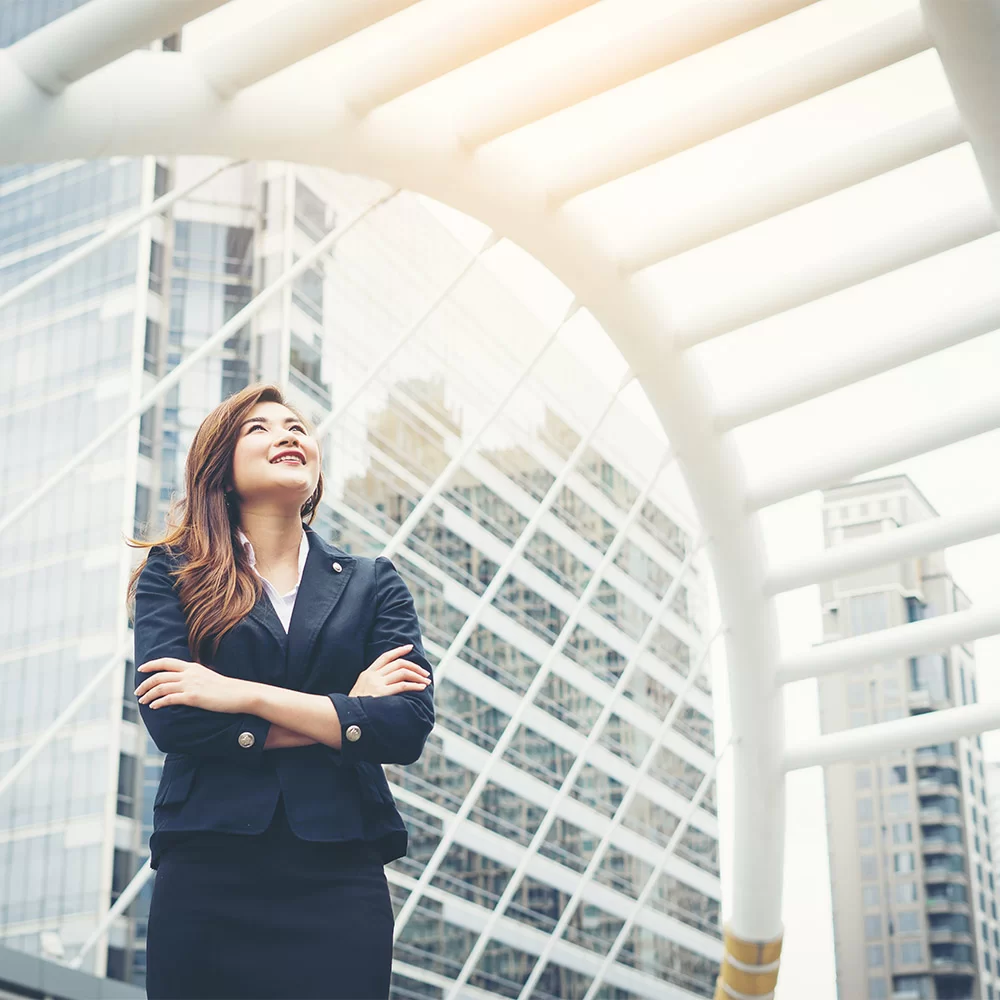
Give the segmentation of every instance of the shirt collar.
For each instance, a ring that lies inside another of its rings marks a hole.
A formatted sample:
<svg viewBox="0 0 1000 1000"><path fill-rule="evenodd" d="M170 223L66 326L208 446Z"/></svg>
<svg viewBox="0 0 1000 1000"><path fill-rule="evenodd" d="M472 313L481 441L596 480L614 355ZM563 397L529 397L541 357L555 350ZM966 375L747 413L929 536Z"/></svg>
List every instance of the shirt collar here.
<svg viewBox="0 0 1000 1000"><path fill-rule="evenodd" d="M309 545L307 533L303 530L301 535L298 558L298 583L296 587L300 584L309 550ZM256 558L252 543L239 526L236 535L246 551L250 567L256 572Z"/></svg>

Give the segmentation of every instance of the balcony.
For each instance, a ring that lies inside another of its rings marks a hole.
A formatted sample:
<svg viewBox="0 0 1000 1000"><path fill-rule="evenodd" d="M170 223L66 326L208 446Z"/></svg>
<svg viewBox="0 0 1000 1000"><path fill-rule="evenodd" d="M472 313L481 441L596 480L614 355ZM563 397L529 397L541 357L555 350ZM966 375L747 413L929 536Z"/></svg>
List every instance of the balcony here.
<svg viewBox="0 0 1000 1000"><path fill-rule="evenodd" d="M923 851L928 854L964 854L965 849L963 844L947 841L940 837L922 838Z"/></svg>
<svg viewBox="0 0 1000 1000"><path fill-rule="evenodd" d="M971 907L969 902L950 899L944 897L934 898L928 897L925 902L925 909L928 914L939 913L954 913L967 914L971 913Z"/></svg>
<svg viewBox="0 0 1000 1000"><path fill-rule="evenodd" d="M920 823L926 825L946 823L956 825L961 825L962 821L961 815L953 813L946 813L939 807L934 806L932 807L922 807L919 812L919 819Z"/></svg>
<svg viewBox="0 0 1000 1000"><path fill-rule="evenodd" d="M946 767L958 770L959 765L958 758L954 753L947 750L942 751L935 747L917 749L915 753L915 764L919 767L923 766Z"/></svg>
<svg viewBox="0 0 1000 1000"><path fill-rule="evenodd" d="M949 958L933 958L931 964L932 969L934 974L950 974L974 976L977 970L977 966L971 961L951 959Z"/></svg>
<svg viewBox="0 0 1000 1000"><path fill-rule="evenodd" d="M943 866L927 866L924 870L924 882L930 884L939 884L943 883L958 884L965 886L969 886L969 881L968 876L965 872L953 870Z"/></svg>
<svg viewBox="0 0 1000 1000"><path fill-rule="evenodd" d="M931 943L941 943L966 944L971 945L973 942L973 935L971 931L959 931L948 928L932 929L928 931L928 938Z"/></svg>

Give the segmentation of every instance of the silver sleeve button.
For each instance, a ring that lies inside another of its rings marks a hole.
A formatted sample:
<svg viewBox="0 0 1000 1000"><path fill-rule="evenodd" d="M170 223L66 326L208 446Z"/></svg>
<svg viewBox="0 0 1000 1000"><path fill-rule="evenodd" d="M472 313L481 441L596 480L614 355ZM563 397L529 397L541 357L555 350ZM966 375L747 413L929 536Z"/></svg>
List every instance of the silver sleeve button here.
<svg viewBox="0 0 1000 1000"><path fill-rule="evenodd" d="M347 728L345 733L346 737L349 742L357 742L361 737L361 730L359 726L355 725L352 725Z"/></svg>
<svg viewBox="0 0 1000 1000"><path fill-rule="evenodd" d="M239 745L244 748L251 748L255 743L255 735L247 730L239 735L238 740Z"/></svg>

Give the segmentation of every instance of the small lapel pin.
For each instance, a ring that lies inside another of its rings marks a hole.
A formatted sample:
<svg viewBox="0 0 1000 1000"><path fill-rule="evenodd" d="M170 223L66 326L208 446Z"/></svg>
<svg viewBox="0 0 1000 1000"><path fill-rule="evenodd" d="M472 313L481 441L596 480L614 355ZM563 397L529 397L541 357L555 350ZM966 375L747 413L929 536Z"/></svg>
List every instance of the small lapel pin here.
<svg viewBox="0 0 1000 1000"><path fill-rule="evenodd" d="M342 566L339 562L335 561L332 565L333 570L339 574L342 570Z"/></svg>

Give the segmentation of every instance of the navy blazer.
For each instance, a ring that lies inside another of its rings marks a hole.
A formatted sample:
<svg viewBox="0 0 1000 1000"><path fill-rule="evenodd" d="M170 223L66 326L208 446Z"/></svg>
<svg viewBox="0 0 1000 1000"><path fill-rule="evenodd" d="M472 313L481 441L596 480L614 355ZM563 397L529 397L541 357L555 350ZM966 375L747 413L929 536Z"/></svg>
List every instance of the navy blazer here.
<svg viewBox="0 0 1000 1000"><path fill-rule="evenodd" d="M140 703L140 714L156 746L166 754L153 810L150 866L155 869L171 832L210 831L255 834L267 829L281 791L292 831L309 841L367 840L377 844L386 863L405 854L408 836L381 767L383 763L412 764L419 756L434 723L433 688L377 698L347 696L358 676L383 652L411 642L415 648L405 657L431 670L424 651L414 601L389 558L356 557L332 546L303 522L310 546L287 635L265 592L246 617L222 637L212 668L226 675L331 697L344 732L353 725L361 731L355 742L344 738L340 751L322 744L264 750L271 722L251 714L232 714L173 704L154 709ZM191 660L187 623L170 570L178 558L157 545L151 549L137 583L134 628L136 667L161 656ZM151 675L135 671L136 687Z"/></svg>

